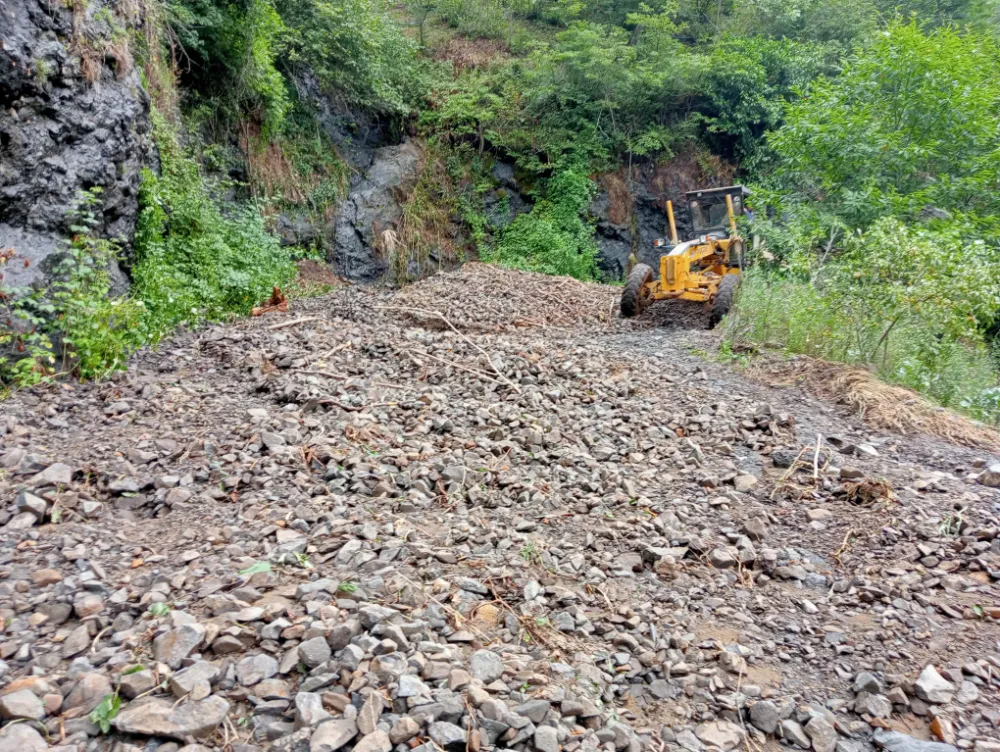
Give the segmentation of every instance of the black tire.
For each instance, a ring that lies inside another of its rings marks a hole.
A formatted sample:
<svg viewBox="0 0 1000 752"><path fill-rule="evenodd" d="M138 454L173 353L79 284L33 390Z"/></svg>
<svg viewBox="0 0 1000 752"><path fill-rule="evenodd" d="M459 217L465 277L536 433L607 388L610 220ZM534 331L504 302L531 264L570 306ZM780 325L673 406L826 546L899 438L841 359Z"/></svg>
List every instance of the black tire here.
<svg viewBox="0 0 1000 752"><path fill-rule="evenodd" d="M643 287L652 280L652 269L646 264L637 264L630 273L622 294L620 306L622 317L629 318L640 315L648 302L643 292Z"/></svg>
<svg viewBox="0 0 1000 752"><path fill-rule="evenodd" d="M739 275L731 274L727 274L721 281L714 300L712 306L709 325L710 329L718 325L729 312L732 307L736 291L740 280Z"/></svg>

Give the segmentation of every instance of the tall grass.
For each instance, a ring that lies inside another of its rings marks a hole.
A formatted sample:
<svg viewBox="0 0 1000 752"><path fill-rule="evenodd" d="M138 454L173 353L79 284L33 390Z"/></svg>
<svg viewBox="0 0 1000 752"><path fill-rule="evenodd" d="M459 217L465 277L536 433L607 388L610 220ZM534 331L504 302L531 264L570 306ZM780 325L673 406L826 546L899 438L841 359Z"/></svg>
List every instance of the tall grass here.
<svg viewBox="0 0 1000 752"><path fill-rule="evenodd" d="M881 339L884 327L875 325L849 301L821 290L810 281L795 279L761 269L750 269L743 277L735 310L726 321L725 336L730 347L737 348L753 345L816 358L866 367L885 381L914 389L945 407L953 408L979 419L1000 423L1000 382L994 355L984 339L953 339L918 319L904 322L894 328L891 336Z"/></svg>

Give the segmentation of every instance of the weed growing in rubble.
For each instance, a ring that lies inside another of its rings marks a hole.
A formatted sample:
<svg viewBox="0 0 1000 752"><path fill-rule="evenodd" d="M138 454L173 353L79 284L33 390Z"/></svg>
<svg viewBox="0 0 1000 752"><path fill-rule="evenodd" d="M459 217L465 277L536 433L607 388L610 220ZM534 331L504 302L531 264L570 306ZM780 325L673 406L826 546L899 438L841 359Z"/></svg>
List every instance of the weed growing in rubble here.
<svg viewBox="0 0 1000 752"><path fill-rule="evenodd" d="M111 729L111 723L117 716L121 707L121 700L119 694L116 692L111 694L106 695L89 715L89 720L98 726L103 734L109 733Z"/></svg>

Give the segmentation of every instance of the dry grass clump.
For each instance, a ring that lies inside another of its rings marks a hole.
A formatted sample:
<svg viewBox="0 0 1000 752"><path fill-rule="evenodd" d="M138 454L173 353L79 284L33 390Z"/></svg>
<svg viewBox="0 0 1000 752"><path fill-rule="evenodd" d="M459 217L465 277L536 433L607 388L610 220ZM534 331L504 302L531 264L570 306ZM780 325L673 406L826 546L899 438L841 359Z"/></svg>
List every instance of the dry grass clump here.
<svg viewBox="0 0 1000 752"><path fill-rule="evenodd" d="M784 361L762 360L750 368L747 375L760 382L775 385L801 385L822 397L850 406L870 425L904 434L921 433L938 437L967 447L1000 449L1000 433L988 427L934 404L915 391L883 382L870 372L860 367L832 363L803 356Z"/></svg>

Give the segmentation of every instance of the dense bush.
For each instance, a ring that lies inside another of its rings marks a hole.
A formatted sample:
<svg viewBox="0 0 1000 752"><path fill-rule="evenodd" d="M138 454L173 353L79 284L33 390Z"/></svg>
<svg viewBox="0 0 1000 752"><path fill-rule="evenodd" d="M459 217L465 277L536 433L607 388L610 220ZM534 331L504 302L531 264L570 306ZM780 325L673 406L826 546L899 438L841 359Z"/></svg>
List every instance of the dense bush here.
<svg viewBox="0 0 1000 752"><path fill-rule="evenodd" d="M260 214L252 204L230 207L224 213L201 176L197 163L185 152L171 126L154 111L154 123L161 164L160 176L146 170L140 193L140 213L135 243L137 259L133 272L133 294L145 304L147 337L152 342L177 325L219 319L231 314L247 314L254 305L267 297L273 285L283 285L295 271L288 252L264 227Z"/></svg>
<svg viewBox="0 0 1000 752"><path fill-rule="evenodd" d="M596 248L592 229L584 222L583 215L592 196L594 186L584 173L572 169L567 169L557 173L547 184L544 197L538 200L530 212L519 216L501 234L495 247L484 253L484 259L508 267L559 275L567 275L583 280L593 279L596 269Z"/></svg>

